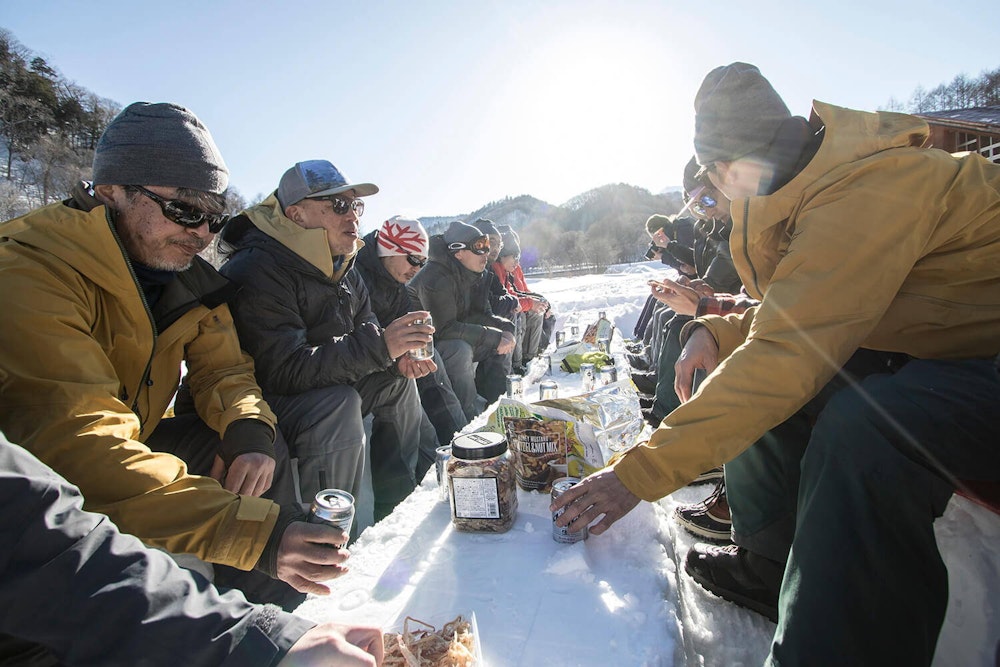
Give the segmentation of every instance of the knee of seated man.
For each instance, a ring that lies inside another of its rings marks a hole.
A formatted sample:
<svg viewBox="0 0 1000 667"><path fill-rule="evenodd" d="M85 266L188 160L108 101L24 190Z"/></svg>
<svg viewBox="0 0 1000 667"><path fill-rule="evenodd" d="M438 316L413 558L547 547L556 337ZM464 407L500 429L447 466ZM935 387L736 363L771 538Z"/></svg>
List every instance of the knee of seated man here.
<svg viewBox="0 0 1000 667"><path fill-rule="evenodd" d="M290 442L290 448L296 456L325 453L355 446L359 448L363 447L364 430L361 411L362 403L360 394L350 385L336 385L312 390L307 393L310 405L300 414L295 425L279 419L279 427L286 431L286 437L294 433L294 442Z"/></svg>
<svg viewBox="0 0 1000 667"><path fill-rule="evenodd" d="M892 436L892 431L906 428L885 411L885 390L889 388L887 381L891 376L882 375L865 378L859 385L846 387L836 392L820 412L815 423L803 463L803 470L816 465L836 462L860 474L868 466L876 470L887 458L893 458L899 453L886 440L898 440Z"/></svg>

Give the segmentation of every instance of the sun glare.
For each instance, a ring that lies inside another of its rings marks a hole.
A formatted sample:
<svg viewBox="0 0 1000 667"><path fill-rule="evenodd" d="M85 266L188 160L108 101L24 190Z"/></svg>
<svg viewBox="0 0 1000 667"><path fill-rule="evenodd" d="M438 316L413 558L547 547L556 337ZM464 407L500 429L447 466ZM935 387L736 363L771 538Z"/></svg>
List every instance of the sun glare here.
<svg viewBox="0 0 1000 667"><path fill-rule="evenodd" d="M678 105L670 99L672 87L670 55L660 39L646 38L641 34L616 33L606 28L575 29L539 42L535 48L529 49L511 70L505 93L493 110L492 127L511 137L504 149L509 160L518 160L532 183L547 182L564 197L578 194L581 181L597 186L610 182L625 182L652 187L664 187L684 165L664 164L663 153L676 140L678 127L687 132L690 105ZM524 155L531 155L530 164L524 164Z"/></svg>

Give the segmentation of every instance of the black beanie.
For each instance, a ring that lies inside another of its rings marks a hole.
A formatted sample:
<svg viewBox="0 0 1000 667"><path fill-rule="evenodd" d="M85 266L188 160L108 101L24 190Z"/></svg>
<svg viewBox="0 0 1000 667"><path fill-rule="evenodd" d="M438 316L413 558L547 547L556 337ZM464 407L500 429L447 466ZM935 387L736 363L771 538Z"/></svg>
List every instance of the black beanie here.
<svg viewBox="0 0 1000 667"><path fill-rule="evenodd" d="M225 191L229 182L229 172L208 130L192 112L176 104L136 102L123 109L108 125L98 142L93 161L93 181L95 185L147 185L183 188L218 194Z"/></svg>
<svg viewBox="0 0 1000 667"><path fill-rule="evenodd" d="M487 236L474 226L456 220L452 222L443 235L445 243L449 245L449 249L453 253L464 248L470 247L477 239ZM450 247L453 244L461 244L463 245L455 250Z"/></svg>

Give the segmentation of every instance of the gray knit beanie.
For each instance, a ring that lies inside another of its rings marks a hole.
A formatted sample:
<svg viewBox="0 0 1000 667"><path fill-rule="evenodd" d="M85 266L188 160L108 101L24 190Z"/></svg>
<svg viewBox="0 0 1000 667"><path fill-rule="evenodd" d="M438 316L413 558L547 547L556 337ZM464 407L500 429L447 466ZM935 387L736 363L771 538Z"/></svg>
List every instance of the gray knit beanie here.
<svg viewBox="0 0 1000 667"><path fill-rule="evenodd" d="M717 161L728 161L743 157L769 145L783 121L791 117L788 108L766 78L764 78L757 67L746 63L738 62L712 70L705 78L695 98L695 130L694 145L698 164L705 166Z"/></svg>
<svg viewBox="0 0 1000 667"><path fill-rule="evenodd" d="M192 112L175 104L136 102L123 109L108 125L97 144L93 164L93 180L95 185L146 185L189 188L210 193L223 193L229 185L229 172L208 130Z"/></svg>

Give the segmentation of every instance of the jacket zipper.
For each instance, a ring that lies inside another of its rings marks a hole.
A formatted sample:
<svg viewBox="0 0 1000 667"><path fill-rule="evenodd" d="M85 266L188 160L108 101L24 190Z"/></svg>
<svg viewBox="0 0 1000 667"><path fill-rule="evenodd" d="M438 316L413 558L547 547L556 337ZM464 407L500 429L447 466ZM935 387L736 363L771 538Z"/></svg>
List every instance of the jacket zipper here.
<svg viewBox="0 0 1000 667"><path fill-rule="evenodd" d="M106 207L106 218L114 238L119 246L139 295L150 323L153 340L152 350L145 366L140 383L136 390L131 407L132 412L139 418L140 432L144 426L145 421L139 410L139 400L141 393L141 387L148 384L151 367L154 356L158 334L153 316L147 300L136 275L131 261L118 234L111 216L111 210ZM128 400L126 386L124 400Z"/></svg>
<svg viewBox="0 0 1000 667"><path fill-rule="evenodd" d="M754 287L757 294L763 295L759 286L756 270L751 260L748 249L748 234L749 202L749 198L744 200L743 244L743 248L744 256L751 271Z"/></svg>

